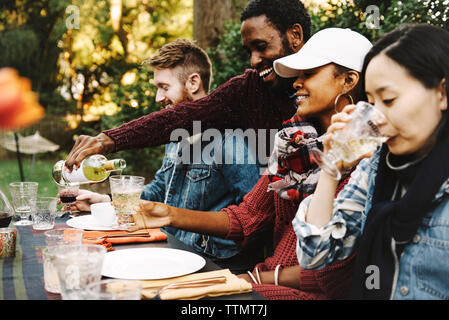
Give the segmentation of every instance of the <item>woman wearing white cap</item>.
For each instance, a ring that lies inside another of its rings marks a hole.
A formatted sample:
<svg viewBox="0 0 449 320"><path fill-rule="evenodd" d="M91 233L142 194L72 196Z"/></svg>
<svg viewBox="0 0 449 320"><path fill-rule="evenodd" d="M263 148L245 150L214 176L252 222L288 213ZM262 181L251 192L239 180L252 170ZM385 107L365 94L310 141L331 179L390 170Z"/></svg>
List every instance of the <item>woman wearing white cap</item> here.
<svg viewBox="0 0 449 320"><path fill-rule="evenodd" d="M363 69L364 85L369 102L385 114L386 121L379 126L379 132L387 138L383 146L367 159L358 159L358 164L348 183L334 201L334 191L337 184L327 172L322 171L315 193L301 203L294 225L298 238L298 256L301 267L322 269L357 252L352 285L349 297L356 299L449 299L449 270L448 266L449 248L449 124L448 120L449 32L438 27L422 24L402 26L392 31L377 42L366 56ZM348 106L343 112L333 118L333 123L328 130L330 134L344 127L352 108ZM340 169L350 168L353 164L339 162ZM327 138L324 150L329 150Z"/></svg>
<svg viewBox="0 0 449 320"><path fill-rule="evenodd" d="M343 297L348 287L347 275L351 271L347 261L352 262L352 257L328 268L336 271L331 273L326 271L310 272L300 270L296 253L296 237L291 222L302 199L314 192L320 169L311 158L310 151L316 148L322 148L321 134L325 132L333 114L352 102L357 102L361 97L358 83L364 57L371 47L371 43L363 36L348 29L330 28L321 31L312 36L298 53L276 60L274 64L275 71L282 77L297 78L295 82L297 113L289 120L284 122L283 129L276 135L275 146L267 171L239 206L230 206L214 213L175 208L160 203L142 202L135 216L136 225L141 228L172 226L180 229L232 239L244 245L251 242L252 237L269 227L273 232L273 240L274 254L256 266L252 273L238 275L253 283L253 289L269 299L329 299ZM340 188L344 186L348 177L341 179ZM332 279L327 279L327 274L332 274Z"/></svg>

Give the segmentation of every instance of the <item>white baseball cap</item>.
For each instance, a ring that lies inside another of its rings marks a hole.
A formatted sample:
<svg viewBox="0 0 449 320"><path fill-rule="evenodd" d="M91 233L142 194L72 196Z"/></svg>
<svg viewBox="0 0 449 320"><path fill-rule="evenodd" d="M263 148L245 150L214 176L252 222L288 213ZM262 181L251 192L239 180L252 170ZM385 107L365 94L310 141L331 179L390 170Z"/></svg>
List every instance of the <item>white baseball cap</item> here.
<svg viewBox="0 0 449 320"><path fill-rule="evenodd" d="M304 45L298 52L281 58L274 61L274 68L276 73L282 77L287 78L295 77L299 75L299 70L306 70L322 66L330 63L334 63L356 71L361 72L365 56L372 47L371 42L364 36L348 28L328 28L315 33Z"/></svg>

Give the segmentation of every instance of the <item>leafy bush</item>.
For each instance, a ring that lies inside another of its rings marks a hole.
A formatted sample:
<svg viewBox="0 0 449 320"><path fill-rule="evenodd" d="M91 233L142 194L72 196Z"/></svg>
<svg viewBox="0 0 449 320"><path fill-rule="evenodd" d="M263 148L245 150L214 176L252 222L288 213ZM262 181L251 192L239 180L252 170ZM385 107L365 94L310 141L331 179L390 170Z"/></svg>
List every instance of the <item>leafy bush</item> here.
<svg viewBox="0 0 449 320"><path fill-rule="evenodd" d="M376 41L379 37L403 23L421 22L434 24L448 29L449 0L389 0L385 1L371 0L359 0L349 1L328 0L321 5L311 4L308 8L311 15L313 33L325 28L332 27L350 28L363 34L372 41ZM159 109L161 107L154 103L154 87L149 84L153 74L137 66L123 65L117 64L106 68L113 79L108 86L110 92L109 99L120 106L120 111L113 116L102 116L101 120L96 126L87 129L87 133L95 134L102 130L111 128ZM225 24L225 33L220 37L217 47L206 49L213 63L213 80L211 84L212 91L232 77L243 73L245 69L250 67L248 54L242 46L240 32L240 21L231 21ZM163 155L163 146L159 147L120 152L117 156L125 158L129 164L127 171L135 173L145 172L150 175L159 168L161 159ZM370 16L366 12L369 5L376 5L379 9L379 28L367 28L367 21ZM131 69L136 73L136 81L130 85L123 85L119 80L120 76ZM139 101L139 108L133 107L133 101Z"/></svg>
<svg viewBox="0 0 449 320"><path fill-rule="evenodd" d="M312 32L314 33L325 28L333 27L348 28L361 33L373 42L402 23L428 23L440 26L449 31L449 0L389 0L385 1L375 0L349 0L345 1L335 0L328 0L320 4L311 3L308 7L312 22ZM231 22L226 23L226 33L220 37L218 46L207 50L213 64L214 76L211 88L213 90L232 77L242 73L250 66L248 56L241 44L240 22ZM372 13L366 9L374 4L379 10L379 20L378 28L367 28L367 21Z"/></svg>
<svg viewBox="0 0 449 320"><path fill-rule="evenodd" d="M148 114L152 112L160 110L161 107L155 103L155 87L150 83L154 73L137 64L132 66L128 71L135 74L135 81L129 84L123 84L120 75L123 75L130 65L126 65L126 70L121 70L120 65L115 65L115 75L109 84L109 94L98 97L106 100L101 102L105 104L112 102L120 106L119 111L111 116L105 115L101 116L100 120L95 126L79 126L84 129L82 134L95 135L104 130L117 127L124 123ZM124 170L129 174L138 175L143 175L147 177L152 177L156 170L160 167L164 153L164 145L159 147L128 150L119 152L108 156L109 158L118 157L125 159L128 167Z"/></svg>
<svg viewBox="0 0 449 320"><path fill-rule="evenodd" d="M250 67L248 53L243 49L240 32L240 22L230 21L225 24L225 33L219 37L219 43L216 48L210 48L206 50L212 62L213 68L213 80L211 84L211 90L215 89L220 85L224 83L232 77L243 73L245 69Z"/></svg>
<svg viewBox="0 0 449 320"><path fill-rule="evenodd" d="M325 28L334 27L349 28L362 34L372 41L375 41L383 35L398 26L405 23L427 23L440 26L448 30L449 25L447 20L449 16L449 0L391 0L385 1L363 0L346 1L329 0L320 4L311 5L308 9L312 17L313 33ZM379 17L377 28L370 28L368 19L374 18L373 11L367 9L374 4L378 9Z"/></svg>

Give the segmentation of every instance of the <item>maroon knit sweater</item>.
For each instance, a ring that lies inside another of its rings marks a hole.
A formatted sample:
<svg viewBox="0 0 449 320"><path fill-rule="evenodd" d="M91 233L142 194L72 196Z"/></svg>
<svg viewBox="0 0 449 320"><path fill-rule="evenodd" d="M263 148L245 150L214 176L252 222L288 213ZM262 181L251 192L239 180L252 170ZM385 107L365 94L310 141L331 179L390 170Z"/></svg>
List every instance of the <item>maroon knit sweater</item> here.
<svg viewBox="0 0 449 320"><path fill-rule="evenodd" d="M297 238L291 223L296 214L299 204L298 202L283 199L277 195L274 191L267 192L267 187L270 182L268 175L263 175L251 191L251 192L244 196L243 201L238 205L232 205L223 209L228 215L230 222L230 228L226 238L239 242L243 245L267 226L272 225L273 231L273 243L274 251L273 256L269 257L264 261L255 266L261 271L274 270L279 263L283 267L288 267L298 265L298 261L296 253L296 246ZM299 294L292 289L283 288L290 291L281 295L288 296L293 293L292 298L309 294L308 292ZM349 175L339 184L336 195L349 180ZM271 290L268 285L267 294L276 293L284 287L277 286L276 290ZM262 286L255 286L254 290L266 288ZM301 200L309 195L303 194ZM316 283L312 283L307 286L314 285L318 285ZM327 296L325 292L321 296ZM316 293L309 293L314 296ZM314 271L309 271L312 275ZM343 281L342 277L338 278Z"/></svg>
<svg viewBox="0 0 449 320"><path fill-rule="evenodd" d="M244 196L243 201L238 205L232 205L222 209L228 214L230 222L230 228L226 238L239 242L244 246L251 238L255 236L262 230L268 226L272 226L273 230L273 245L274 251L273 255L257 265L259 271L274 270L276 265L280 264L284 267L292 266L298 264L298 260L296 254L296 242L297 238L291 223L296 214L298 207L298 202L284 199L280 197L273 191L267 192L268 184L270 183L268 175L263 175L252 189L251 192Z"/></svg>
<svg viewBox="0 0 449 320"><path fill-rule="evenodd" d="M185 129L193 135L193 121L201 121L201 131L211 128L215 128L220 130L240 128L244 130L249 128L258 129L278 129L282 128L282 122L292 117L296 111L292 99L288 97L287 90L292 88L273 90L266 86L255 70L247 70L244 74L233 78L202 99L178 104L173 107L149 114L115 128L103 132L114 140L116 151L145 147L151 147L169 143L172 131L179 128ZM269 133L266 137L267 155L271 152L269 141Z"/></svg>
<svg viewBox="0 0 449 320"><path fill-rule="evenodd" d="M295 289L282 286L278 286L270 284L253 284L253 289L266 298L270 300L320 300L343 299L346 297L351 285L352 276L354 268L356 254L354 253L343 261L332 264L321 270L309 270L301 269L299 275L300 290Z"/></svg>

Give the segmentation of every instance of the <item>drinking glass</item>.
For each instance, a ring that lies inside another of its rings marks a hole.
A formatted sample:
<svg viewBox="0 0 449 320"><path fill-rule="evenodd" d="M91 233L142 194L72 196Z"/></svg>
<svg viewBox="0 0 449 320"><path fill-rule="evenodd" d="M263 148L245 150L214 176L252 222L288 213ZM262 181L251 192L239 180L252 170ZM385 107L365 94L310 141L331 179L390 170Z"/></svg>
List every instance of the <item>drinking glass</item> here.
<svg viewBox="0 0 449 320"><path fill-rule="evenodd" d="M45 230L52 229L54 226L57 209L57 204L58 198L54 197L37 197L36 206L36 210L32 215L33 229L38 230Z"/></svg>
<svg viewBox="0 0 449 320"><path fill-rule="evenodd" d="M9 200L0 188L0 228L3 228L8 227L14 215L14 210Z"/></svg>
<svg viewBox="0 0 449 320"><path fill-rule="evenodd" d="M62 210L63 214L61 215L67 214L71 214L72 212L71 208L74 203L75 205L76 199L77 195L78 197L79 191L79 184L75 183L71 184L65 184L59 185L58 183L58 195L63 206L61 210Z"/></svg>
<svg viewBox="0 0 449 320"><path fill-rule="evenodd" d="M57 246L48 246L43 248L42 253L43 263L44 285L45 290L49 292L59 294L61 293L60 288L59 280L58 276L57 271L54 265L54 258L55 260L54 250Z"/></svg>
<svg viewBox="0 0 449 320"><path fill-rule="evenodd" d="M84 299L95 300L141 300L141 295L142 285L139 281L115 279L108 279L90 283L86 288L84 294Z"/></svg>
<svg viewBox="0 0 449 320"><path fill-rule="evenodd" d="M14 182L9 184L10 191L15 212L20 215L21 219L13 224L19 226L24 226L31 225L33 222L29 220L29 216L34 212L36 203L38 188L38 182Z"/></svg>
<svg viewBox="0 0 449 320"><path fill-rule="evenodd" d="M319 149L311 149L311 154L320 167L337 180L341 180L341 173L336 166L336 163L342 160L349 163L355 161L365 154L374 150L385 142L387 138L382 136L378 128L378 126L386 122L384 115L380 111L370 104L363 101L357 102L356 109L350 115L351 119L343 129L335 131L330 142L331 149L326 155Z"/></svg>
<svg viewBox="0 0 449 320"><path fill-rule="evenodd" d="M82 243L84 230L79 229L65 228L60 229L55 229L47 231L44 233L47 246L43 250L43 263L44 283L44 287L46 291L53 293L61 293L60 285L58 276L56 268L54 265L55 255L55 249L60 245L65 245L69 244L76 245L81 245Z"/></svg>
<svg viewBox="0 0 449 320"><path fill-rule="evenodd" d="M53 247L52 251L54 255L54 265L57 270L60 286L62 300L80 300L84 298L83 294L87 285L100 280L103 262L106 251L105 247L101 245L83 244L81 245L61 245Z"/></svg>
<svg viewBox="0 0 449 320"><path fill-rule="evenodd" d="M135 214L134 208L139 205L140 196L144 186L145 178L140 176L118 175L114 176L110 176L109 180L112 197L112 201L117 217L119 227L125 229L133 225L134 225L133 215Z"/></svg>
<svg viewBox="0 0 449 320"><path fill-rule="evenodd" d="M13 228L0 228L0 259L8 258L13 257L16 255L16 245L17 233L17 229Z"/></svg>
<svg viewBox="0 0 449 320"><path fill-rule="evenodd" d="M66 228L57 229L49 230L44 233L45 237L45 241L47 246L54 246L68 244L81 244L83 239L84 230L80 229Z"/></svg>

